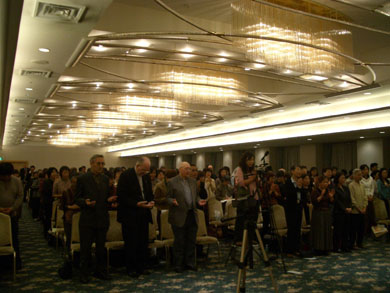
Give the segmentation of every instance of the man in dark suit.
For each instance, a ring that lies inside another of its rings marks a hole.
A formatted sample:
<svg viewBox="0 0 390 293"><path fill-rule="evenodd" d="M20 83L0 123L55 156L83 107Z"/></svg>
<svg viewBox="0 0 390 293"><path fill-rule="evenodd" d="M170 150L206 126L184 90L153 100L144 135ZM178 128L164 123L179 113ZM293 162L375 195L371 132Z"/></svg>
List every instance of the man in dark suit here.
<svg viewBox="0 0 390 293"><path fill-rule="evenodd" d="M83 283L88 283L90 279L88 265L90 261L92 244L95 240L96 246L97 267L94 276L101 279L109 279L106 271L105 254L105 247L106 235L109 225L109 221L108 208L110 205L116 207L115 203L117 196L110 196L109 179L103 173L105 163L103 155L94 155L90 160L91 170L78 178L76 191L75 202L81 209L81 213L79 222L80 244L80 264L81 272L80 281Z"/></svg>
<svg viewBox="0 0 390 293"><path fill-rule="evenodd" d="M151 179L148 173L151 165L150 160L146 157L141 157L136 163L135 167L127 170L121 174L117 187L118 203L119 202L117 219L122 225L122 233L125 244L126 262L127 274L132 277L137 278L142 274L148 274L149 272L145 270L145 265L147 260L149 228L149 223L152 223L151 209L154 205Z"/></svg>
<svg viewBox="0 0 390 293"><path fill-rule="evenodd" d="M290 254L301 255L300 250L301 223L302 222L303 194L301 191L302 186L298 183L298 179L301 171L299 166L293 166L290 168L291 176L281 188L281 193L285 201L285 211L287 226L287 253Z"/></svg>
<svg viewBox="0 0 390 293"><path fill-rule="evenodd" d="M203 207L206 203L206 200L201 200L197 194L197 186L196 182L193 178L189 177L191 170L190 164L186 162L181 162L179 169L179 173L180 174L168 181L168 202L170 206L168 220L172 227L174 235L174 245L175 271L181 273L183 269L196 270L195 263L195 254L197 227L197 222L196 203Z"/></svg>

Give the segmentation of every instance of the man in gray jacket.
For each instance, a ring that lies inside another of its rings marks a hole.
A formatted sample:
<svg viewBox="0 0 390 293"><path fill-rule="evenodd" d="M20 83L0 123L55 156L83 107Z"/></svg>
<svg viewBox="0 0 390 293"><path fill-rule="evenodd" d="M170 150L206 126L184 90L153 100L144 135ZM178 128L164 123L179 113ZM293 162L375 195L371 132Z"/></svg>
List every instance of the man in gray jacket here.
<svg viewBox="0 0 390 293"><path fill-rule="evenodd" d="M187 162L182 162L179 167L179 173L180 174L168 181L168 202L170 206L169 211L169 222L172 227L174 235L174 255L175 271L180 273L185 269L192 270L196 270L195 263L196 236L198 227L197 224L197 218L196 207L197 203L201 206L206 205L206 200L200 200L197 194L197 188L196 181L192 178L189 177L191 170L190 164Z"/></svg>

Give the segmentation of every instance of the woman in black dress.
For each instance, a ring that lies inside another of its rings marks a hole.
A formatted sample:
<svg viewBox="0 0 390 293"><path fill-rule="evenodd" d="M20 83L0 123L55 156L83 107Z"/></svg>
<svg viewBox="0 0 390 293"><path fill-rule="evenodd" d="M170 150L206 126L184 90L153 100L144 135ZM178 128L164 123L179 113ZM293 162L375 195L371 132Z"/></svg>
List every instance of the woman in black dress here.
<svg viewBox="0 0 390 293"><path fill-rule="evenodd" d="M327 255L330 250L332 250L333 244L332 221L331 208L331 204L334 200L334 190L329 190L328 188L329 182L328 178L324 176L320 176L318 180L318 187L314 189L311 196L311 200L313 205L312 219L311 224L311 240L313 248L317 254Z"/></svg>
<svg viewBox="0 0 390 293"><path fill-rule="evenodd" d="M350 236L350 224L351 202L351 198L349 188L344 185L346 179L344 173L337 173L334 178L335 190L335 195L333 212L334 226L334 252L340 252L340 250L344 252L350 252L349 234Z"/></svg>

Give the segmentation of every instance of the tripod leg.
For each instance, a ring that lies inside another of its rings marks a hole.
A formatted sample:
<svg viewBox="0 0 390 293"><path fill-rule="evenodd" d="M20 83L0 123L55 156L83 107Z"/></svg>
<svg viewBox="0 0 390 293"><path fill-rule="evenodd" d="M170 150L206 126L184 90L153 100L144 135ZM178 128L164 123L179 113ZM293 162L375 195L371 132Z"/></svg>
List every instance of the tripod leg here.
<svg viewBox="0 0 390 293"><path fill-rule="evenodd" d="M245 292L245 279L246 275L245 258L245 254L248 243L248 231L249 230L245 229L243 235L242 247L241 252L239 267L237 284L237 288L236 292L238 293L241 292ZM243 285L241 287L241 283L242 281Z"/></svg>
<svg viewBox="0 0 390 293"><path fill-rule="evenodd" d="M269 265L269 260L265 250L264 247L260 234L258 230L259 229L255 229L255 231L259 244L259 246L263 255L264 263L265 261L266 265Z"/></svg>
<svg viewBox="0 0 390 293"><path fill-rule="evenodd" d="M274 287L275 292L278 292L278 288L274 278L273 276L272 267L270 264L270 262L265 250L264 247L259 231L256 228L255 232L259 243L259 246L262 252L265 265L269 268L268 269L271 280Z"/></svg>

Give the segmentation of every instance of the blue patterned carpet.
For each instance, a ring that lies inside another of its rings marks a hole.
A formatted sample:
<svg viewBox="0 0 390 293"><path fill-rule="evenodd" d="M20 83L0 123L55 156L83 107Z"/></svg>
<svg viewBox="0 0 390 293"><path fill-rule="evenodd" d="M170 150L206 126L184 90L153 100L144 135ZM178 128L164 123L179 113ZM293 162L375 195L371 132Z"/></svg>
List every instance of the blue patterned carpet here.
<svg viewBox="0 0 390 293"><path fill-rule="evenodd" d="M23 217L20 222L20 237L23 267L17 274L17 281L6 281L11 279L11 268L4 269L4 258L1 259L0 280L0 292L205 292L235 292L235 287L237 276L237 268L231 261L226 268L224 262L229 250L229 243L222 241L222 260L218 259L216 249L210 248L209 262L199 261L199 271L177 274L164 264L156 266L151 275L143 276L137 280L126 277L124 266L115 266L110 269L112 281L103 281L93 278L90 284L84 285L78 282L78 270L74 269L73 280L62 280L58 275L57 270L62 265L61 251L49 246L42 236L40 223L32 221L30 212L25 207ZM269 273L270 269L279 292L390 292L390 244L383 239L379 241L367 240L364 249L345 254L333 254L312 259L292 258L285 259L288 271L297 271L303 274L284 274L279 261L273 261L270 268L266 268L262 262L255 256L255 268L247 272L246 292L275 292Z"/></svg>

